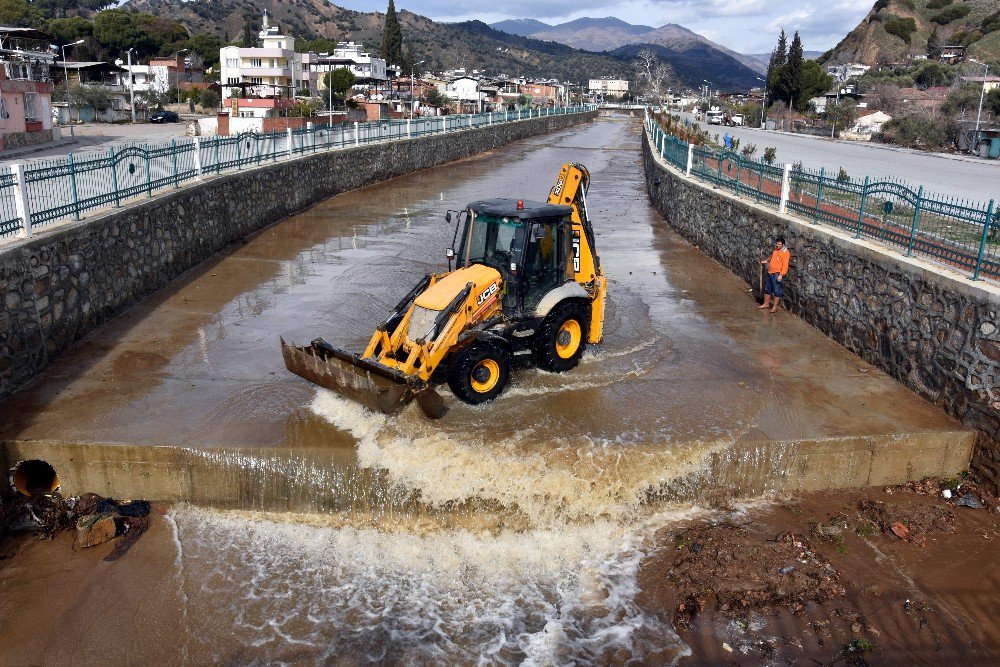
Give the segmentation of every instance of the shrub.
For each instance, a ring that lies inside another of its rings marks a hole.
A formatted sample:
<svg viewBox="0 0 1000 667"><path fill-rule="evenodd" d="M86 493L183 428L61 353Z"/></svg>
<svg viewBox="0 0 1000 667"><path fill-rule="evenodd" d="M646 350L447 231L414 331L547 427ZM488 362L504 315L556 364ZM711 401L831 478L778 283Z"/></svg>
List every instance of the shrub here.
<svg viewBox="0 0 1000 667"><path fill-rule="evenodd" d="M775 163L776 157L776 147L767 147L764 151L763 158L766 164L771 165Z"/></svg>
<svg viewBox="0 0 1000 667"><path fill-rule="evenodd" d="M952 4L953 0L930 0L926 5L928 9L941 9L948 6Z"/></svg>
<svg viewBox="0 0 1000 667"><path fill-rule="evenodd" d="M840 167L839 172L837 177L837 181L842 182L848 182L850 179L848 172L842 167Z"/></svg>
<svg viewBox="0 0 1000 667"><path fill-rule="evenodd" d="M757 148L755 144L749 144L744 146L741 153L744 158L749 160L753 158L753 157L756 152Z"/></svg>
<svg viewBox="0 0 1000 667"><path fill-rule="evenodd" d="M983 33L988 33L1000 30L1000 9L985 18L981 25Z"/></svg>
<svg viewBox="0 0 1000 667"><path fill-rule="evenodd" d="M910 43L912 34L917 30L916 21L912 18L904 18L894 16L884 23L884 28L887 33L898 37L903 40L906 44Z"/></svg>
<svg viewBox="0 0 1000 667"><path fill-rule="evenodd" d="M945 25L968 15L973 10L967 5L962 4L960 5L953 5L934 15L929 19L933 22L941 25Z"/></svg>
<svg viewBox="0 0 1000 667"><path fill-rule="evenodd" d="M874 136L872 140L914 148L939 149L950 144L955 129L951 121L932 118L922 111L917 111L906 115L892 119L883 126L882 131Z"/></svg>

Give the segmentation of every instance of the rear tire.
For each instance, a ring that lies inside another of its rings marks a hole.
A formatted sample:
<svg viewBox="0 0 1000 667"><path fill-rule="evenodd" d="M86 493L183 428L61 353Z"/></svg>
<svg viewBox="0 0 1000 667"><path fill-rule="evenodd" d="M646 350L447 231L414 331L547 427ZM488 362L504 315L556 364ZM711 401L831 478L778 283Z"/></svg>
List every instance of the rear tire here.
<svg viewBox="0 0 1000 667"><path fill-rule="evenodd" d="M507 354L496 346L484 343L474 343L458 354L451 366L448 377L448 384L454 394L462 401L474 405L491 401L501 394L509 380L510 364Z"/></svg>
<svg viewBox="0 0 1000 667"><path fill-rule="evenodd" d="M535 337L533 357L536 366L547 371L560 373L573 369L578 365L586 346L588 327L587 311L580 303L569 301L557 305L544 320Z"/></svg>

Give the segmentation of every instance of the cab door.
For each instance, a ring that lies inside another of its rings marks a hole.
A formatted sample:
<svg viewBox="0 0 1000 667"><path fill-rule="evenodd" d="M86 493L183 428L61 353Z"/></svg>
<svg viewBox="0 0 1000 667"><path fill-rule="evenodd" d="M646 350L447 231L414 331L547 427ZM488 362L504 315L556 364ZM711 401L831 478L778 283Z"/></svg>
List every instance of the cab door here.
<svg viewBox="0 0 1000 667"><path fill-rule="evenodd" d="M537 305L546 294L566 280L567 268L566 255L567 247L566 232L569 228L569 224L564 224L557 218L537 220L531 224L523 257L523 267L520 272L521 276L521 309L524 314L533 313Z"/></svg>

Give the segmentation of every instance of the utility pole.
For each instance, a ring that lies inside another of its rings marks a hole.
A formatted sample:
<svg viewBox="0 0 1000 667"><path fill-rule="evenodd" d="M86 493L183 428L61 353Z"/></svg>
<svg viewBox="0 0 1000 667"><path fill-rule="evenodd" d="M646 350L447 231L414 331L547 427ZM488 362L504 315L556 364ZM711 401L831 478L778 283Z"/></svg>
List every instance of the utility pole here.
<svg viewBox="0 0 1000 667"><path fill-rule="evenodd" d="M979 132L982 109L984 101L986 86L986 80L988 76L988 65L972 59L969 59L973 62L984 65L984 71L980 98L974 135L971 143L970 152L975 154L979 139Z"/></svg>
<svg viewBox="0 0 1000 667"><path fill-rule="evenodd" d="M75 136L74 129L72 122L72 110L71 93L68 75L68 71L65 50L67 46L74 46L84 43L85 40L82 39L72 43L64 45L61 47L64 70L64 76L66 84L67 104L68 119L69 121L71 137Z"/></svg>
<svg viewBox="0 0 1000 667"><path fill-rule="evenodd" d="M131 116L131 122L134 126L136 122L136 117L134 97L134 82L133 73L131 69L132 65L131 54L134 49L134 47L128 49L127 54L128 61L129 79L130 102Z"/></svg>

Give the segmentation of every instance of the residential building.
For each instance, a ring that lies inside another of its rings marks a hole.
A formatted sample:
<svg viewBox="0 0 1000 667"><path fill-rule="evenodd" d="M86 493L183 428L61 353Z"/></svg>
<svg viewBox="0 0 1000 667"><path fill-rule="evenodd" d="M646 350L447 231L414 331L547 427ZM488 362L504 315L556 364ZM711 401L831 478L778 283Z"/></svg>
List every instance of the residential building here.
<svg viewBox="0 0 1000 667"><path fill-rule="evenodd" d="M51 111L53 84L51 79L50 68L55 59L50 47L51 36L43 32L28 28L0 27L0 133L0 150L9 149L53 141L53 120Z"/></svg>
<svg viewBox="0 0 1000 667"><path fill-rule="evenodd" d="M981 76L974 76L972 77L962 77L963 82L980 84L985 88L985 92L988 93L995 89L1000 88L1000 76L989 76L985 77Z"/></svg>
<svg viewBox="0 0 1000 667"><path fill-rule="evenodd" d="M872 67L858 63L849 63L845 64L830 65L827 69L828 74L834 77L837 82L844 82L861 76L869 71Z"/></svg>
<svg viewBox="0 0 1000 667"><path fill-rule="evenodd" d="M629 91L629 81L607 77L603 77L599 79L590 79L588 85L589 92L593 94L598 94L606 96L620 97Z"/></svg>
<svg viewBox="0 0 1000 667"><path fill-rule="evenodd" d="M854 125L851 129L851 133L866 136L870 136L880 131L883 125L892 119L891 116L882 111L866 110L860 113Z"/></svg>
<svg viewBox="0 0 1000 667"><path fill-rule="evenodd" d="M966 47L961 45L949 45L942 47L940 61L952 64L960 62L964 60L966 49Z"/></svg>
<svg viewBox="0 0 1000 667"><path fill-rule="evenodd" d="M231 116L250 118L271 118L281 116L285 110L294 105L294 93L303 83L303 72L301 56L294 51L294 37L282 35L278 27L270 27L265 10L260 38L262 47L225 47L220 50L220 81L223 92L223 105L230 108Z"/></svg>
<svg viewBox="0 0 1000 667"><path fill-rule="evenodd" d="M68 75L71 95L76 95L72 100L72 108L64 101L54 105L56 115L61 125L72 121L93 122L113 122L126 119L131 116L129 94L126 83L128 78L128 69L107 62L93 61L91 62L56 62L52 69L55 85L64 89ZM98 89L104 96L87 94L88 89Z"/></svg>
<svg viewBox="0 0 1000 667"><path fill-rule="evenodd" d="M560 87L549 83L526 83L519 86L519 93L529 97L533 106L542 106L555 105L561 100ZM626 86L627 91L627 81Z"/></svg>
<svg viewBox="0 0 1000 667"><path fill-rule="evenodd" d="M384 90L389 77L387 64L385 60L364 51L362 44L353 42L339 42L332 53L311 54L302 54L303 65L308 74L308 78L312 83L311 90L325 90L325 74L335 69L346 68L356 76L356 86Z"/></svg>
<svg viewBox="0 0 1000 667"><path fill-rule="evenodd" d="M470 76L463 76L455 79L448 83L444 94L448 97L458 102L460 112L476 112L481 110L483 99L483 94L480 90L480 81Z"/></svg>

